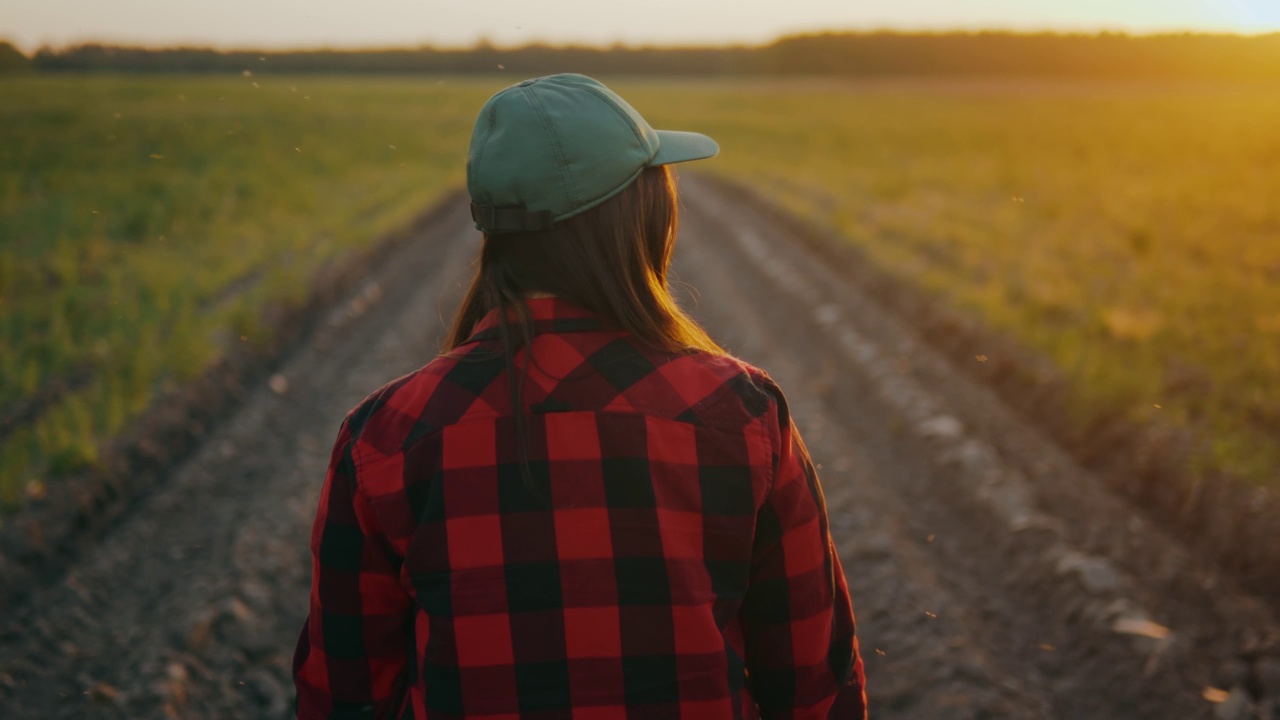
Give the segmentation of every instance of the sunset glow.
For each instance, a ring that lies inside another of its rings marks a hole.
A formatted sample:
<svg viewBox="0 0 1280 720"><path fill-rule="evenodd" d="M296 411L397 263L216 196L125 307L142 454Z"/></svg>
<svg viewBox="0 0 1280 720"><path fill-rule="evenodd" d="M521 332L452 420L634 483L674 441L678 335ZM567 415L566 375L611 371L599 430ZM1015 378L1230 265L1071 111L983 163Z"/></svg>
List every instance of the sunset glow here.
<svg viewBox="0 0 1280 720"><path fill-rule="evenodd" d="M479 4L440 1L371 0L355 5L335 0L281 0L269 3L241 0L208 3L191 1L125 0L103 3L86 0L0 0L0 35L28 49L92 40L153 45L193 44L235 47L435 45L469 45L483 38L502 45L535 42L609 44L761 43L786 33L893 28L911 30L988 29L1082 31L1112 30L1138 33L1194 31L1256 33L1280 31L1280 3L1275 0L899 0L877 3L837 0L793 0L783 4L768 0L624 0L604 4L590 0L492 0Z"/></svg>

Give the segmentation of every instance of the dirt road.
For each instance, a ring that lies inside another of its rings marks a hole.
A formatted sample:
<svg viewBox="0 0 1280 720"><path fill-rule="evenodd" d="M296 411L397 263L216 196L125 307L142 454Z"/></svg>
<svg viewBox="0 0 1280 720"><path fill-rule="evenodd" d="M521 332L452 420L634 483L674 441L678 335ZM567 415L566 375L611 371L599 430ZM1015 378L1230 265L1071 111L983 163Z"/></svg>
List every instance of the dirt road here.
<svg viewBox="0 0 1280 720"><path fill-rule="evenodd" d="M1019 418L916 340L909 325L848 284L843 257L799 242L784 222L714 182L686 177L684 222L677 266L682 300L730 350L769 370L787 392L822 474L835 533L854 596L875 719L1057 718L1280 718L1280 667L1276 611L1232 587L1174 539L1122 504ZM432 358L459 297L477 239L460 205L361 286L205 444L75 563L63 581L40 590L0 623L0 718L278 718L287 716L292 697L288 666L303 612L308 579L307 536L331 443L342 415L370 390ZM1206 685L1235 691L1216 706L1201 697Z"/></svg>

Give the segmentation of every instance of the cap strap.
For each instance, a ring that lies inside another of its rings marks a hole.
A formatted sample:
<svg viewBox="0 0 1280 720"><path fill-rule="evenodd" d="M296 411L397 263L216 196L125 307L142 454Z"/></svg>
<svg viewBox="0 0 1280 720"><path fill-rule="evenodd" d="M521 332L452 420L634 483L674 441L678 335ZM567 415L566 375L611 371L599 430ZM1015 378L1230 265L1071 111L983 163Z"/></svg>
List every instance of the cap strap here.
<svg viewBox="0 0 1280 720"><path fill-rule="evenodd" d="M546 230L554 226L554 217L549 210L530 211L520 207L498 207L471 203L471 214L474 221L484 232L530 232Z"/></svg>

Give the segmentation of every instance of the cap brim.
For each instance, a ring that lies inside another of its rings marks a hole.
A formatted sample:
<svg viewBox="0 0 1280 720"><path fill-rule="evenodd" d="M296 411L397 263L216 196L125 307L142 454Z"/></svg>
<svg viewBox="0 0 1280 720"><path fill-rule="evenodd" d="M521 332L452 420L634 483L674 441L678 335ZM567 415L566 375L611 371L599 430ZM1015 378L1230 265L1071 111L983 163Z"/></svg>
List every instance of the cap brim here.
<svg viewBox="0 0 1280 720"><path fill-rule="evenodd" d="M719 146L713 139L700 133L680 131L656 130L659 141L659 149L648 165L654 166L698 160L713 157L719 153Z"/></svg>

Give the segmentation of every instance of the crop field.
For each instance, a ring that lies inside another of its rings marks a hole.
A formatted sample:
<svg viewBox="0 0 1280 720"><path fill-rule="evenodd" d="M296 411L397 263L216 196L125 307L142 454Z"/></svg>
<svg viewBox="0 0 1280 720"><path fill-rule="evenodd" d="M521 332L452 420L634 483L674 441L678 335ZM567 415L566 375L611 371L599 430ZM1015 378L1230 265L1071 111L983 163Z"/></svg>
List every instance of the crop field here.
<svg viewBox="0 0 1280 720"><path fill-rule="evenodd" d="M820 82L716 90L651 86L628 93L654 123L704 128L720 139L724 153L707 169L745 181L799 214L835 228L887 269L982 317L987 324L1051 358L1074 387L1067 407L1081 424L1117 417L1143 422L1155 418L1192 430L1199 443L1190 456L1199 473L1224 472L1269 486L1280 482L1280 124L1280 94L1274 86L1163 85L946 81Z"/></svg>
<svg viewBox="0 0 1280 720"><path fill-rule="evenodd" d="M0 439L0 504L11 505L53 476L95 462L100 445L148 405L158 387L197 375L233 342L255 342L268 328L260 321L264 307L299 299L317 269L409 219L462 179L465 148L475 110L498 83L457 85L451 82L256 78L40 78L0 81L0 125L5 138L0 150L0 413L27 410L28 419Z"/></svg>
<svg viewBox="0 0 1280 720"><path fill-rule="evenodd" d="M699 169L743 180L801 215L833 227L890 271L933 291L1055 361L1076 388L1070 404L1082 423L1098 417L1160 418L1195 429L1204 442L1198 464L1273 486L1280 472L1280 195L1280 94L1274 87L948 81L800 82L631 81L613 83L654 125L706 131L721 141L722 155ZM262 74L239 77L32 77L0 81L0 417L23 419L0 429L0 505L11 507L59 475L95 462L99 448L150 404L158 388L195 376L232 345L261 338L263 308L300 299L315 271L398 226L462 180L466 142L475 113L486 96L514 79L282 77Z"/></svg>

